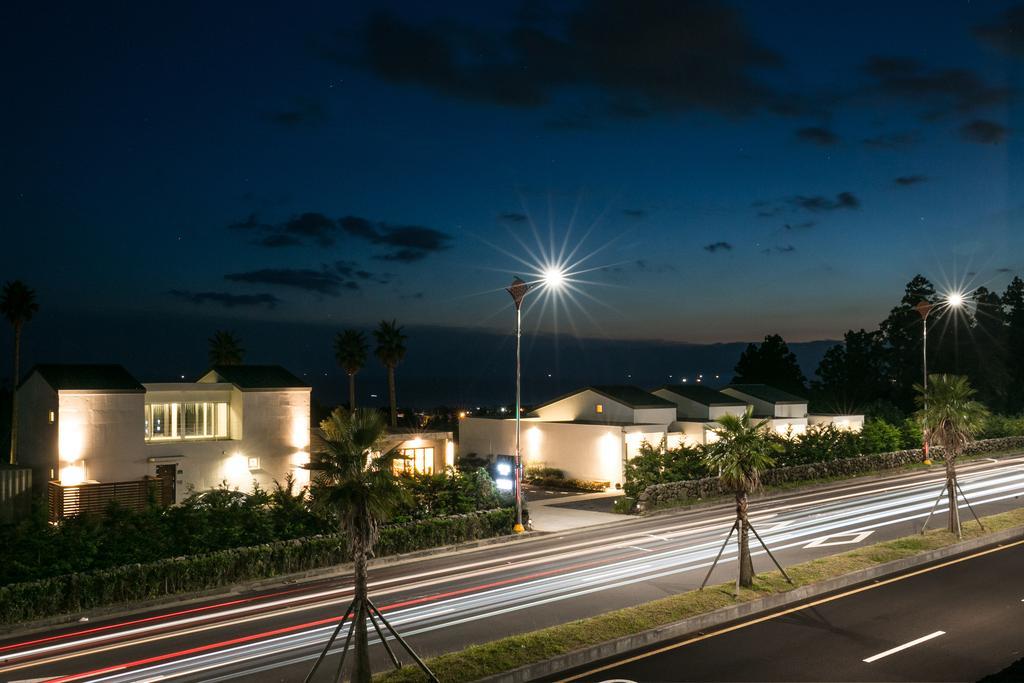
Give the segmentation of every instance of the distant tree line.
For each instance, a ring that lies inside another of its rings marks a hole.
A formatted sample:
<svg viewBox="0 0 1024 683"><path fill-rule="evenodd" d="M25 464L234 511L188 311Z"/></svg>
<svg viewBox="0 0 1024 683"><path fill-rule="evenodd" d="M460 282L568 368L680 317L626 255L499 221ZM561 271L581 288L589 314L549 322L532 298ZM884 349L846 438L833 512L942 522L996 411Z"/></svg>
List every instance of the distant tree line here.
<svg viewBox="0 0 1024 683"><path fill-rule="evenodd" d="M809 383L793 354L779 335L768 335L761 344L750 344L736 363L734 383L764 383L809 398L815 410L839 413L861 413L898 423L914 409L915 385L922 382L922 317L914 307L924 301L936 306L928 316L928 374L964 375L976 389L978 400L995 413L1014 415L1024 413L1024 325L1024 280L1015 276L1002 294L982 286L967 294L961 307L944 306L944 297L927 278L918 275L908 282L900 302L874 330L848 330L842 342L827 350Z"/></svg>

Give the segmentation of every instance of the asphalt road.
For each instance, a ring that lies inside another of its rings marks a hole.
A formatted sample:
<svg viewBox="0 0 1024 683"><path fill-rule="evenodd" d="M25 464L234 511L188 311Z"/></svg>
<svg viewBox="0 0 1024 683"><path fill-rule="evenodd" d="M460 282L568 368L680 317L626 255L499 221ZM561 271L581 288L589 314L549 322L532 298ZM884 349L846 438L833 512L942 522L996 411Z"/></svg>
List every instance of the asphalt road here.
<svg viewBox="0 0 1024 683"><path fill-rule="evenodd" d="M697 587L732 523L732 505L722 504L559 534L551 534L397 564L381 564L370 568L371 594L376 603L424 657L460 649L471 644L632 605ZM351 597L351 585L346 575L234 594L28 633L12 634L0 641L0 680L207 681L233 680L300 681ZM843 483L808 492L795 492L751 503L751 519L784 565L915 532L941 489L942 472L935 468L897 476ZM982 515L1020 506L1024 500L1024 456L973 463L962 467L962 486ZM728 581L734 576L735 545L730 544L712 581ZM376 667L388 666L379 643L372 652ZM755 568L766 571L770 564L764 554L755 554ZM331 680L333 666L326 666L315 680Z"/></svg>
<svg viewBox="0 0 1024 683"><path fill-rule="evenodd" d="M880 582L814 600L806 605L780 611L776 616L732 624L713 631L564 674L556 681L975 681L1003 669L1024 655L1024 541L980 553L964 556Z"/></svg>

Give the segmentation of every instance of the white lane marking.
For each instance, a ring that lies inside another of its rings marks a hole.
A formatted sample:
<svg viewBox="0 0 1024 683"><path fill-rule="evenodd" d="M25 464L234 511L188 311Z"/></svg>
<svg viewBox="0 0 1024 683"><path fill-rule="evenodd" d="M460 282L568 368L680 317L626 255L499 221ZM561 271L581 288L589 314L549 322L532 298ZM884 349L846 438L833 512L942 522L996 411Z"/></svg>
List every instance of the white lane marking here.
<svg viewBox="0 0 1024 683"><path fill-rule="evenodd" d="M654 552L654 550L649 549L637 546L627 546L630 548L638 550L645 552Z"/></svg>
<svg viewBox="0 0 1024 683"><path fill-rule="evenodd" d="M859 543L872 534L874 530L868 530L860 532L846 532L834 534L817 538L804 546L805 549L812 548L834 546ZM829 539L841 539L839 540L827 540Z"/></svg>
<svg viewBox="0 0 1024 683"><path fill-rule="evenodd" d="M911 641L885 651L861 660L866 663L871 663L888 656L940 636L945 635L944 631L939 630Z"/></svg>

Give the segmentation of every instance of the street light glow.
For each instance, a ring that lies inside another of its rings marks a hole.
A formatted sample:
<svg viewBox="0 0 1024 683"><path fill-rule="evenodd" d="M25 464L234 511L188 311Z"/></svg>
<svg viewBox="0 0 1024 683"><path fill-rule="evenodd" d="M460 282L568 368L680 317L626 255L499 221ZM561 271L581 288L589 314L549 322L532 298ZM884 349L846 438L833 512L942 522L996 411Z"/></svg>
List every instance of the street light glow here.
<svg viewBox="0 0 1024 683"><path fill-rule="evenodd" d="M946 298L946 302L950 307L957 308L961 307L964 303L964 295L959 292L953 292L948 294Z"/></svg>
<svg viewBox="0 0 1024 683"><path fill-rule="evenodd" d="M550 266L545 269L542 274L542 280L545 286L555 289L559 289L563 286L565 279L565 274L563 270L556 266Z"/></svg>

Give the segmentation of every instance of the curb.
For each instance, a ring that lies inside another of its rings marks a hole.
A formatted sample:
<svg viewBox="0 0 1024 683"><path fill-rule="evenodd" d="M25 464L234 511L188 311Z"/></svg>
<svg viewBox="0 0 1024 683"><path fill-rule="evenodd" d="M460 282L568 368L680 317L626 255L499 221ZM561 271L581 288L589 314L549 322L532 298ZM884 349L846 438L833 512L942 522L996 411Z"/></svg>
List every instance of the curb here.
<svg viewBox="0 0 1024 683"><path fill-rule="evenodd" d="M551 659L533 663L479 680L485 683L521 683L554 675L567 670L672 640L760 613L794 605L815 597L867 582L968 552L1010 541L1024 540L1024 527L1015 527L909 557L885 563L816 583L687 618L679 621L567 653Z"/></svg>

